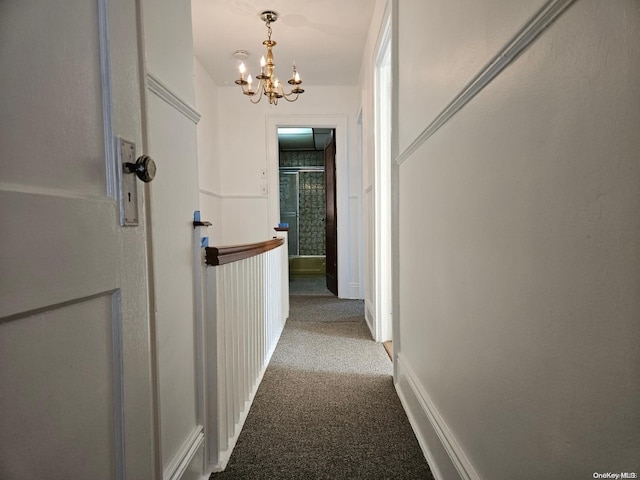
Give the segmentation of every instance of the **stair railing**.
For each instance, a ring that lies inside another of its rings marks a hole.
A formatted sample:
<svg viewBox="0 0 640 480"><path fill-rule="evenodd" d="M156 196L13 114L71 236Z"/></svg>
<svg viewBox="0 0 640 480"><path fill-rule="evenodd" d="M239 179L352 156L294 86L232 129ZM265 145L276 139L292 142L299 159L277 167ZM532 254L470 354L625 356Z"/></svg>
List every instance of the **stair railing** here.
<svg viewBox="0 0 640 480"><path fill-rule="evenodd" d="M204 394L206 461L211 471L224 470L232 452L263 376L280 336L289 313L288 260L286 232L279 232L280 236L264 242L242 245L205 248L205 262L207 266L205 274L203 335L204 379Z"/></svg>

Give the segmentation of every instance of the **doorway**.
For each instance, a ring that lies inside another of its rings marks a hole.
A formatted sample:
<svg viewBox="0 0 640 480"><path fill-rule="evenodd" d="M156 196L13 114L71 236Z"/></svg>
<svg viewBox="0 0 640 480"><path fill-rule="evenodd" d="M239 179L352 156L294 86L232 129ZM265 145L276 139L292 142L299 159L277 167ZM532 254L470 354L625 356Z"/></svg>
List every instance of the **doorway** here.
<svg viewBox="0 0 640 480"><path fill-rule="evenodd" d="M337 295L337 250L335 176L335 129L315 127L280 127L278 131L278 149L280 216L280 223L288 226L289 269L292 293L317 294L330 294Z"/></svg>
<svg viewBox="0 0 640 480"><path fill-rule="evenodd" d="M356 200L351 200L349 180L351 169L357 172L359 158L350 163L349 150L349 127L348 116L343 114L334 115L266 115L267 139L268 191L278 193L274 195L268 195L268 205L269 225L276 225L280 222L279 167L279 153L278 128L308 127L333 129L335 133L336 199L336 209L339 214L336 218L337 240L337 272L338 294L339 298L362 298L361 286L358 282L360 268L353 255L360 237L354 234L356 223L350 223L350 219L359 218L360 212L355 209ZM268 233L273 234L270 227Z"/></svg>

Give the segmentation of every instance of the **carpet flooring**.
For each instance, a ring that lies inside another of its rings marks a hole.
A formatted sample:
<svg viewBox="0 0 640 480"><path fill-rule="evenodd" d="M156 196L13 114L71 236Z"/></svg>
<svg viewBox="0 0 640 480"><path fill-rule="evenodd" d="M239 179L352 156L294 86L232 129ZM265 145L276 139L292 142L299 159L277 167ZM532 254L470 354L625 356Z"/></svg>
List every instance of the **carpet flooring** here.
<svg viewBox="0 0 640 480"><path fill-rule="evenodd" d="M333 293L326 288L326 276L313 276L301 277L297 276L295 277L290 277L289 282L289 295L314 295L333 296Z"/></svg>
<svg viewBox="0 0 640 480"><path fill-rule="evenodd" d="M359 479L428 480L433 478L393 386L392 365L383 346L372 341L363 316L363 302L343 300L332 297L291 297L290 316L258 391L226 470L212 475L211 480L249 479L253 480L296 479L340 480Z"/></svg>

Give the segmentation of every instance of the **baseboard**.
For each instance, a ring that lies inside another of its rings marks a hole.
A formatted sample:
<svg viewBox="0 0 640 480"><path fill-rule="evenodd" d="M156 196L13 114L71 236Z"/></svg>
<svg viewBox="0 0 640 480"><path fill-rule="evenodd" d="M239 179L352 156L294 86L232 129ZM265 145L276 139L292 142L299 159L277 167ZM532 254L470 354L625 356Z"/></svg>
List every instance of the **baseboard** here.
<svg viewBox="0 0 640 480"><path fill-rule="evenodd" d="M399 351L396 357L397 374L396 379L396 389L421 448L430 466L436 480L482 480L474 468L428 395L421 386L416 375L409 364Z"/></svg>
<svg viewBox="0 0 640 480"><path fill-rule="evenodd" d="M202 425L196 427L190 436L185 442L180 451L165 471L163 475L163 480L180 480L185 471L196 455L198 450L202 448L204 440L204 430Z"/></svg>

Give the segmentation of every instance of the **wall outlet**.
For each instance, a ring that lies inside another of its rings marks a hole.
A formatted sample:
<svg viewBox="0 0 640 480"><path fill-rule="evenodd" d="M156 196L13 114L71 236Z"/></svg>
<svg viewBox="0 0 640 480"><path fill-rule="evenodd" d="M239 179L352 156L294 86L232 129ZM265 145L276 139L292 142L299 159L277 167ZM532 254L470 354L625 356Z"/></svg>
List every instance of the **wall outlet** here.
<svg viewBox="0 0 640 480"><path fill-rule="evenodd" d="M259 174L261 179L266 179L267 177L267 169L265 168L261 168Z"/></svg>
<svg viewBox="0 0 640 480"><path fill-rule="evenodd" d="M267 184L261 184L260 189L260 194L263 195L267 195L268 193L268 189Z"/></svg>

